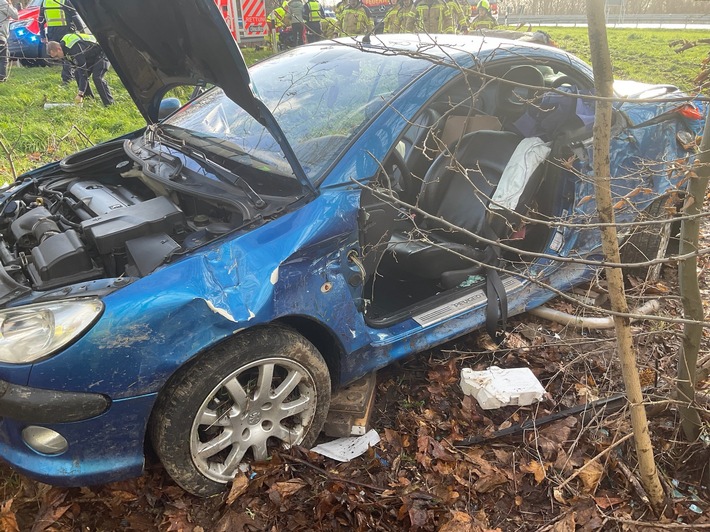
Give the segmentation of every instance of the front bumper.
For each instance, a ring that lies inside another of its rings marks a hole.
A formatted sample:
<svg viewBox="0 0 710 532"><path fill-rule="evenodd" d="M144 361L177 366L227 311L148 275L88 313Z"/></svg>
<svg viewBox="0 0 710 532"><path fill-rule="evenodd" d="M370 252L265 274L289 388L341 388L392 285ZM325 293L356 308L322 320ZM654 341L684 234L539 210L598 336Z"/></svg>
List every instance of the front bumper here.
<svg viewBox="0 0 710 532"><path fill-rule="evenodd" d="M17 471L39 481L53 485L70 487L96 485L127 479L141 475L144 470L146 425L157 394L152 394L107 402L107 408L100 414L87 417L87 411L77 416L83 419L71 421L65 419L83 412L64 408L61 403L66 398L75 406L82 404L89 398L88 405L95 412L99 407L98 394L72 394L42 390L33 397L47 399L46 393L55 394L56 401L44 402L44 407L38 407L36 402L29 402L20 408L20 412L15 418L7 405L16 405L19 398L14 389L10 391L13 402L4 400L8 395L7 390L0 401L3 416L0 420L0 457ZM66 450L58 454L49 455L36 451L25 442L22 431L29 426L38 426L51 429L59 433L68 443ZM66 421L60 422L55 417L60 417Z"/></svg>

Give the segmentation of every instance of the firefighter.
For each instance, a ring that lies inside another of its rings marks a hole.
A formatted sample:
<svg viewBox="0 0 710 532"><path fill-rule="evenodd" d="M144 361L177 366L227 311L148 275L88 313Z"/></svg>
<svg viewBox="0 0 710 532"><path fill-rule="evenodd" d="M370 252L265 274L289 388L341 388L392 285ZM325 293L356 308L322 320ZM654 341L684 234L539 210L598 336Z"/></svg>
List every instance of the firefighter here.
<svg viewBox="0 0 710 532"><path fill-rule="evenodd" d="M109 67L109 63L102 49L92 35L81 33L71 33L64 36L60 42L50 40L47 44L47 51L51 58L65 59L71 62L75 68L76 75L79 91L75 101L80 104L88 92L88 73L90 72L95 86L105 107L113 104L114 100L109 87L104 78Z"/></svg>
<svg viewBox="0 0 710 532"><path fill-rule="evenodd" d="M364 6L360 0L347 0L347 6L341 11L340 28L340 36L352 36L367 33L373 29L373 24Z"/></svg>
<svg viewBox="0 0 710 532"><path fill-rule="evenodd" d="M315 42L321 40L323 37L321 26L321 21L325 19L325 15L322 5L316 0L306 0L304 4L303 12L307 33L307 42Z"/></svg>
<svg viewBox="0 0 710 532"><path fill-rule="evenodd" d="M443 32L449 34L465 34L468 30L468 14L470 7L467 1L465 7L461 5L458 0L445 0L446 10L443 25Z"/></svg>
<svg viewBox="0 0 710 532"><path fill-rule="evenodd" d="M66 34L78 31L84 31L84 27L74 8L68 0L43 0L39 10L38 21L40 34L42 42L53 41L59 42ZM61 79L63 84L67 84L75 77L73 68L69 62L64 61L62 66Z"/></svg>
<svg viewBox="0 0 710 532"><path fill-rule="evenodd" d="M424 33L433 34L442 33L444 20L447 9L442 0L420 0L416 3L417 19L417 30Z"/></svg>
<svg viewBox="0 0 710 532"><path fill-rule="evenodd" d="M497 22L490 12L490 4L488 0L480 0L477 5L477 14L471 22L469 26L470 30L490 29L497 26Z"/></svg>
<svg viewBox="0 0 710 532"><path fill-rule="evenodd" d="M281 37L291 25L290 17L288 13L288 2L285 1L281 6L277 6L267 17L267 21L270 31L267 39L270 43L272 32L275 32L278 46L280 49L288 47L287 39Z"/></svg>
<svg viewBox="0 0 710 532"><path fill-rule="evenodd" d="M384 33L413 33L416 29L417 12L413 4L413 0L399 0L395 6L387 14L384 19Z"/></svg>
<svg viewBox="0 0 710 532"><path fill-rule="evenodd" d="M338 23L337 18L327 17L321 20L321 34L324 39L332 39L338 36Z"/></svg>

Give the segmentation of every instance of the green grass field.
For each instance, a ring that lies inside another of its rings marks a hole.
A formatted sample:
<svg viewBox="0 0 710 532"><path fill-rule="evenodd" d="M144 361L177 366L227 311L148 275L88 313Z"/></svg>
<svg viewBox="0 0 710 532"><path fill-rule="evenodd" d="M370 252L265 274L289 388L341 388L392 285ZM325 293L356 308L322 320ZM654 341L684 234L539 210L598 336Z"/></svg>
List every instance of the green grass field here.
<svg viewBox="0 0 710 532"><path fill-rule="evenodd" d="M144 122L115 73L109 72L108 80L116 98L116 105L105 109L99 101L88 100L82 105L44 109L44 103L72 103L76 92L76 86L61 86L59 67L29 68L13 66L8 83L0 84L0 183L12 180L14 176L96 143L110 139L144 126ZM707 53L706 48L697 48L679 55L669 48L668 43L676 39L694 40L706 36L702 31L644 30L609 30L609 39L615 76L619 79L633 79L646 82L673 83L687 90L692 89L692 80L699 71L701 61ZM546 28L561 47L589 61L589 45L585 28ZM268 52L244 49L248 65L264 57Z"/></svg>

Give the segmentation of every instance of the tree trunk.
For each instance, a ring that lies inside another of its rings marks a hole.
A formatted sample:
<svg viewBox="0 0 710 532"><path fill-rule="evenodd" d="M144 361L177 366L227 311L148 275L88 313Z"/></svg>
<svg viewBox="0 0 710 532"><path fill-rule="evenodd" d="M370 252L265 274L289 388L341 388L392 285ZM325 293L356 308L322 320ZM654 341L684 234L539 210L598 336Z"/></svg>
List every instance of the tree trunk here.
<svg viewBox="0 0 710 532"><path fill-rule="evenodd" d="M665 505L665 495L658 476L651 442L633 345L629 318L615 315L614 319L617 336L617 345L627 397L630 404L630 413L641 481L648 494L652 508L657 515L662 515ZM595 191L599 223L614 224L614 217L611 190L609 143L611 123L611 101L599 101L596 105L594 129L593 159L595 180ZM605 24L604 0L587 0L588 30L595 82L596 95L609 97L613 96L613 78ZM612 311L628 314L628 305L625 297L622 271L618 268L605 268ZM620 256L616 228L612 225L601 229L602 247L607 262L620 263Z"/></svg>
<svg viewBox="0 0 710 532"><path fill-rule="evenodd" d="M697 257L693 256L679 262L679 275L680 291L684 312L684 317L699 322L692 324L685 324L683 339L678 365L677 385L677 398L685 404L680 407L681 425L686 439L694 441L700 436L701 419L697 410L693 405L697 375L697 361L702 336L704 313L697 275ZM698 176L692 176L689 182L688 195L682 212L686 215L695 215L701 213L710 175L710 121L706 118L703 137L701 144L701 151L697 158L696 172ZM700 218L682 220L679 255L694 253L698 250Z"/></svg>

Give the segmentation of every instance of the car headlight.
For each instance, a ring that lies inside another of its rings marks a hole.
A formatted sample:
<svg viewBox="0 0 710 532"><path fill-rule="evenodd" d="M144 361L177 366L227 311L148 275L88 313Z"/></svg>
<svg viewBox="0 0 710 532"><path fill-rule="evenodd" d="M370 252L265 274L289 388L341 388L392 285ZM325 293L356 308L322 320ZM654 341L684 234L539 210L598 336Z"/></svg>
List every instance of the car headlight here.
<svg viewBox="0 0 710 532"><path fill-rule="evenodd" d="M16 364L34 362L49 356L76 338L92 325L103 309L103 303L97 299L81 299L34 304L0 311L0 362Z"/></svg>

